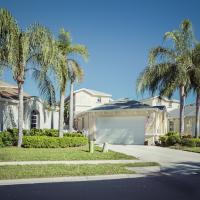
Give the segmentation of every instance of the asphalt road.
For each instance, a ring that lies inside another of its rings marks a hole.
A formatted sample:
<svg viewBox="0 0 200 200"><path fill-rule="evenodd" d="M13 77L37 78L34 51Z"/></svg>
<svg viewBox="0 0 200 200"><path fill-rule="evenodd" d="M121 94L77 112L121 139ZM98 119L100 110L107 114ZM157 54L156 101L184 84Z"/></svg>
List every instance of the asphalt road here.
<svg viewBox="0 0 200 200"><path fill-rule="evenodd" d="M184 200L189 199L187 200L199 199L200 195L200 173L196 174L184 175L183 174L163 175L163 174L138 178L124 179L114 180L94 181L76 182L56 183L34 184L20 185L0 186L0 199L3 200L71 200L144 200L158 199L167 200Z"/></svg>

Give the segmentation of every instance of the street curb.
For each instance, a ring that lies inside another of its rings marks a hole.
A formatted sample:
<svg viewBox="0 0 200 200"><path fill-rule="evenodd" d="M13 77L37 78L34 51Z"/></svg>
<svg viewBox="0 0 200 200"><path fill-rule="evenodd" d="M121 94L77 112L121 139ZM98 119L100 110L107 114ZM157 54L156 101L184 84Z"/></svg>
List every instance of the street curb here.
<svg viewBox="0 0 200 200"><path fill-rule="evenodd" d="M14 161L4 162L0 162L0 166L13 165L38 165L55 164L64 164L68 165L77 164L119 164L134 163L143 162L145 161L137 160L89 160L73 161L65 161L61 160L63 161Z"/></svg>
<svg viewBox="0 0 200 200"><path fill-rule="evenodd" d="M123 179L138 178L146 176L143 174L119 174L117 175L108 175L90 176L86 176L68 177L60 177L44 178L40 178L22 179L2 180L0 180L0 186L16 185L29 184L35 184L46 183L50 183L69 182L76 182L91 181L95 181L112 180Z"/></svg>

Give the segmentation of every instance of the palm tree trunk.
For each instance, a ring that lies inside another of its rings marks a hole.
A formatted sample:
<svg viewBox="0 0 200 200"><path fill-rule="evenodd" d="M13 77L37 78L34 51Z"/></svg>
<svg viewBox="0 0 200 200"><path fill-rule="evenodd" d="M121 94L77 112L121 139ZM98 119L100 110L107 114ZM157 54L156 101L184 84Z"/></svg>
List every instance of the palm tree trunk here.
<svg viewBox="0 0 200 200"><path fill-rule="evenodd" d="M65 94L65 90L62 91L61 89L60 98L60 104L59 119L59 137L63 138L61 137L63 137L63 132L64 118L64 102Z"/></svg>
<svg viewBox="0 0 200 200"><path fill-rule="evenodd" d="M18 147L21 147L22 143L23 133L23 84L22 82L18 82L18 94L19 98L18 113Z"/></svg>
<svg viewBox="0 0 200 200"><path fill-rule="evenodd" d="M184 114L185 100L185 88L184 86L180 86L180 135L183 135L184 133Z"/></svg>
<svg viewBox="0 0 200 200"><path fill-rule="evenodd" d="M74 113L73 106L74 108L73 103L73 97L74 87L74 83L75 82L71 81L70 88L70 108L69 123L69 131L72 132L73 130L73 122L74 118L73 113L74 115L73 111Z"/></svg>
<svg viewBox="0 0 200 200"><path fill-rule="evenodd" d="M197 90L196 104L196 116L195 131L195 137L198 138L199 134L199 127L200 113L200 92L198 91Z"/></svg>

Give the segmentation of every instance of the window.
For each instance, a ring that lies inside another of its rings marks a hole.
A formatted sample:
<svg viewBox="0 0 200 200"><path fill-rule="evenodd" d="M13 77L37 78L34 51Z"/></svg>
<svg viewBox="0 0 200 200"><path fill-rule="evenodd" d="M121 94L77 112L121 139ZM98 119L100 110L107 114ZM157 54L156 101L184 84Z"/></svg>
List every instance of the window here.
<svg viewBox="0 0 200 200"><path fill-rule="evenodd" d="M39 112L37 110L33 110L31 113L31 129L38 128L39 128Z"/></svg>
<svg viewBox="0 0 200 200"><path fill-rule="evenodd" d="M169 131L174 131L174 122L173 121L169 121Z"/></svg>
<svg viewBox="0 0 200 200"><path fill-rule="evenodd" d="M98 97L97 99L97 103L101 103L101 97Z"/></svg>
<svg viewBox="0 0 200 200"><path fill-rule="evenodd" d="M82 118L82 129L84 129L84 118Z"/></svg>
<svg viewBox="0 0 200 200"><path fill-rule="evenodd" d="M172 108L172 102L169 102L168 108Z"/></svg>

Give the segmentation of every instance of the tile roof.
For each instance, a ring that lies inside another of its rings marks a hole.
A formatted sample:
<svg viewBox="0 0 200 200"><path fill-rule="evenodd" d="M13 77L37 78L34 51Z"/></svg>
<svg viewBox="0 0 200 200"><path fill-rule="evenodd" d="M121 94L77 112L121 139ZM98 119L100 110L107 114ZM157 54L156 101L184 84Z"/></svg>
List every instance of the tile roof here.
<svg viewBox="0 0 200 200"><path fill-rule="evenodd" d="M196 106L194 105L186 105L185 108L184 116L187 117L195 117L196 113ZM180 116L179 112L180 114L180 109L176 109L174 110L173 110L169 112L168 113L168 117L171 118L178 118L180 117L179 114Z"/></svg>
<svg viewBox="0 0 200 200"><path fill-rule="evenodd" d="M0 81L0 97L10 99L18 100L18 89L17 85L13 85L5 82L4 81ZM25 92L23 92L24 96L25 99L31 96Z"/></svg>
<svg viewBox="0 0 200 200"><path fill-rule="evenodd" d="M101 105L103 106L96 107L90 110L91 111L95 111L102 110L100 111L107 110L118 110L135 109L141 109L148 108L146 109L159 108L157 109L164 110L165 108L165 106L151 106L138 101L127 99L119 99L121 100L116 100L111 102L107 104Z"/></svg>

